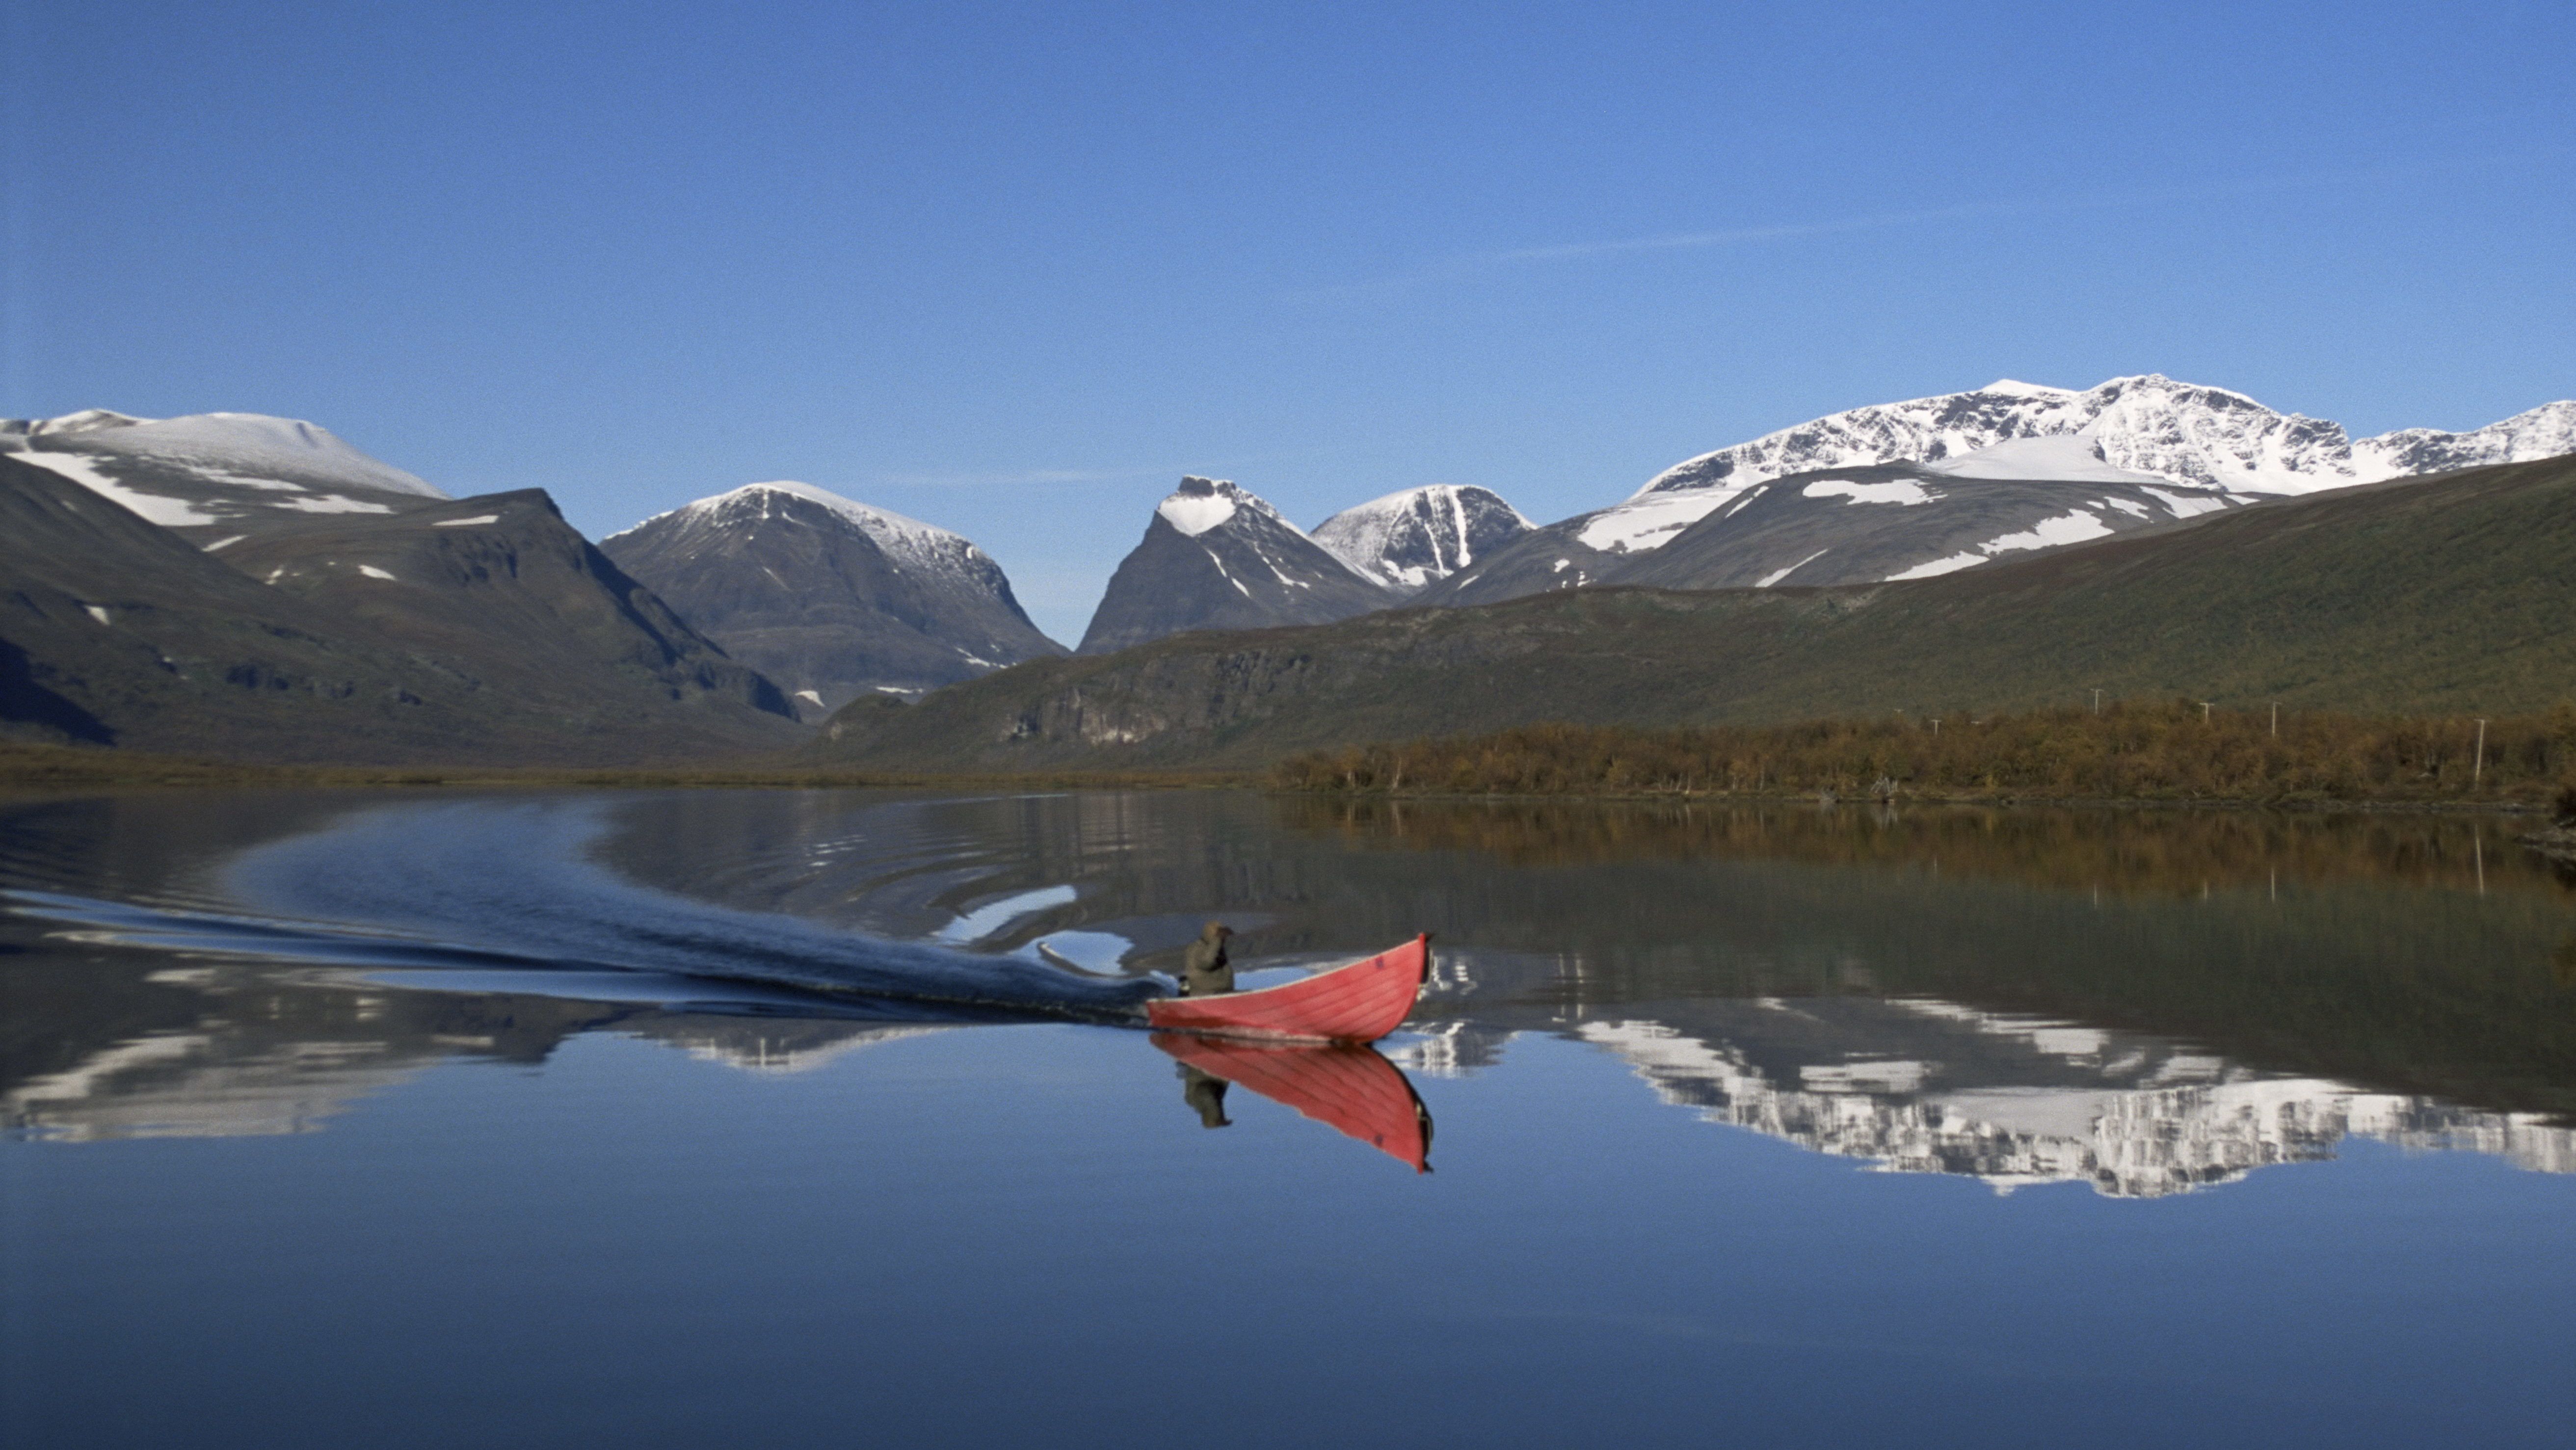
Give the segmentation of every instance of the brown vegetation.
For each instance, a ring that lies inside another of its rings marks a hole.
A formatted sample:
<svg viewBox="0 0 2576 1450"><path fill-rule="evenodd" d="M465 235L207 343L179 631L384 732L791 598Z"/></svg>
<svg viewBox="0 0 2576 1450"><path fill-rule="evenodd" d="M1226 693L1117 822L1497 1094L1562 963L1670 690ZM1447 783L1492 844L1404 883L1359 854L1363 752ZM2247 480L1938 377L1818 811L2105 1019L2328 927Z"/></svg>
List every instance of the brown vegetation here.
<svg viewBox="0 0 2576 1450"><path fill-rule="evenodd" d="M1927 871L1943 878L1994 880L2058 890L2174 896L2347 882L2469 889L2545 880L2561 893L2576 889L2576 873L2531 872L2513 845L2531 838L2515 826L2476 817L2376 811L2159 810L2151 812L1973 804L1819 809L1811 802L1646 799L1606 801L1563 798L1436 799L1336 793L1280 796L1282 819L1297 829L1333 836L1351 849L1471 852L1515 867L1548 869L1646 861L1792 861L1829 867Z"/></svg>
<svg viewBox="0 0 2576 1450"><path fill-rule="evenodd" d="M1285 761L1272 773L1275 786L1298 790L1436 795L1554 795L1693 798L1823 796L1856 799L1986 800L2005 799L2542 805L2576 782L2576 706L2512 717L2377 718L2325 713L2228 710L2179 700L2006 714L1652 730L1544 724L1483 735L1310 752Z"/></svg>

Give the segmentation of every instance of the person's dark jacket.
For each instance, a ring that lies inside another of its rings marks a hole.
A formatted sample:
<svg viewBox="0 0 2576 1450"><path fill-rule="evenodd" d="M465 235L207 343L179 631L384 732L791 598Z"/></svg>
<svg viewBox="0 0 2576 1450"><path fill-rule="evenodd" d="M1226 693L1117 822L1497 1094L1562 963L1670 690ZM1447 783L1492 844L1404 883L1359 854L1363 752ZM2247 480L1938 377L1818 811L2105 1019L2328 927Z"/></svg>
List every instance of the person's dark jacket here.
<svg viewBox="0 0 2576 1450"><path fill-rule="evenodd" d="M1186 951L1181 975L1182 995L1194 997L1232 992L1235 988L1233 970L1228 957L1225 941L1233 932L1221 923L1209 922L1199 938Z"/></svg>

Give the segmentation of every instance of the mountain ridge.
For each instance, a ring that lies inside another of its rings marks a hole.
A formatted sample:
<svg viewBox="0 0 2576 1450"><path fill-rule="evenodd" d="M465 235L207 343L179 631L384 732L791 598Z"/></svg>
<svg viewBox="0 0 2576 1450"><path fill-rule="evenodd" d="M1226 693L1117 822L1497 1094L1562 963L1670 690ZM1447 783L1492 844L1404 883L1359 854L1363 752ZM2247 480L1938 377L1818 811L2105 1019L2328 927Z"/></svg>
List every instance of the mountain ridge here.
<svg viewBox="0 0 2576 1450"><path fill-rule="evenodd" d="M1909 583L1683 593L1635 588L1565 590L1464 609L1405 608L1329 625L1179 636L1116 655L1027 665L940 693L907 710L843 711L807 751L811 760L905 769L1255 767L1307 748L1486 731L1551 720L1642 725L1772 721L1916 709L2023 708L2101 686L2118 694L2277 699L2290 706L2365 711L2549 708L2571 693L2576 647L2576 460L2561 459L2325 492Z"/></svg>

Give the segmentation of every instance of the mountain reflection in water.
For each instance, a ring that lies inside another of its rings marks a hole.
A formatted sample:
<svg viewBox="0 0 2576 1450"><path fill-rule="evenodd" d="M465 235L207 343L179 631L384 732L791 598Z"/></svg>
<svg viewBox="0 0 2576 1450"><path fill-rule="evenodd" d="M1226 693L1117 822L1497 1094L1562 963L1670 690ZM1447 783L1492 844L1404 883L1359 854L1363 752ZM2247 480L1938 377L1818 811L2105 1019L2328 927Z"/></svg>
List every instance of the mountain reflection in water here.
<svg viewBox="0 0 2576 1450"><path fill-rule="evenodd" d="M2344 1137L2489 1153L2538 1172L2576 1171L2576 998L2565 975L2576 893L2492 820L2398 815L1388 804L1209 792L980 797L744 791L426 799L363 793L218 792L20 801L0 809L0 888L95 898L149 911L298 915L357 938L406 932L509 957L481 967L265 958L253 947L146 948L137 932L65 926L22 905L6 921L0 1106L17 1134L51 1140L301 1132L448 1059L538 1062L581 1033L645 1039L753 1073L799 1072L879 1044L1013 1014L811 993L791 960L777 986L697 977L666 955L617 956L640 892L654 899L656 942L721 934L749 912L896 943L950 942L1001 963L1063 959L1125 977L1171 966L1204 919L1237 924L1236 960L1251 967L1329 965L1428 929L1439 936L1438 968L1410 1031L1384 1045L1397 1065L1441 1077L1507 1067L1514 1039L1536 1033L1615 1053L1662 1098L1711 1120L1897 1171L1966 1175L2006 1188L2071 1180L2120 1197L2169 1195L2332 1154ZM1241 1084L1419 1167L1429 1138L1413 1089L1375 1053L1298 1074L1185 1044L1164 1049L1212 1079ZM560 838L607 886L550 878L544 932L517 939L422 863L528 851L532 820L575 809L607 812L604 835ZM575 961L561 944L589 936L610 944Z"/></svg>

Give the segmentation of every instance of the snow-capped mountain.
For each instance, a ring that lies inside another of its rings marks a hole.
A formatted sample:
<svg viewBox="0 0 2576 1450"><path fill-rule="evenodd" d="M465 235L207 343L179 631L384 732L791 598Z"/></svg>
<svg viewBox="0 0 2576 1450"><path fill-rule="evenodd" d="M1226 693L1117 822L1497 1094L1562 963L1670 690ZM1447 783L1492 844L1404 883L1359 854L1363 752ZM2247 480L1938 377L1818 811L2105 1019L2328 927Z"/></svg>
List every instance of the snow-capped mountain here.
<svg viewBox="0 0 2576 1450"><path fill-rule="evenodd" d="M446 494L414 475L376 460L326 430L308 422L257 414L214 413L155 420L95 409L46 420L0 420L0 451L62 475L210 548L315 515L341 513L389 514L448 498Z"/></svg>
<svg viewBox="0 0 2576 1450"><path fill-rule="evenodd" d="M1186 630L1256 628L1279 625L1325 623L1386 607L1400 599L1395 591L1362 574L1287 521L1266 501L1228 481L1191 476L1159 504L1139 545L1119 564L1077 653L1109 653Z"/></svg>
<svg viewBox="0 0 2576 1450"><path fill-rule="evenodd" d="M1777 477L1859 464L1904 461L1940 464L2017 440L2065 436L2080 442L2084 457L2120 470L2202 487L2261 493L2300 493L2441 469L2524 461L2576 451L2576 402L2561 401L2465 434L2409 429L2354 442L2337 423L2277 412L2241 394L2152 375L2114 379L2082 392L2004 380L1967 392L1852 409L1687 460L1650 480L1632 499L1738 488Z"/></svg>
<svg viewBox="0 0 2576 1450"><path fill-rule="evenodd" d="M779 683L809 718L818 718L866 693L915 694L1029 658L1064 652L1029 622L998 563L957 534L802 483L781 481L748 485L653 517L601 542L602 551L728 653Z"/></svg>
<svg viewBox="0 0 2576 1450"><path fill-rule="evenodd" d="M1535 526L1496 493L1474 486L1433 485L1390 494L1336 513L1316 528L1311 538L1361 575L1406 594L1418 591L1506 547L1534 530Z"/></svg>
<svg viewBox="0 0 2576 1450"><path fill-rule="evenodd" d="M1699 456L1661 473L1623 503L1553 525L1425 592L1425 602L1473 605L1571 585L1623 583L1695 588L1870 582L1962 568L2023 549L2053 547L2256 501L2422 473L2546 458L2576 450L2576 401L2555 402L2468 433L2410 429L2353 442L2336 423L2276 412L2238 393L2150 375L2112 380L2082 392L2004 380L1973 391L1853 409ZM1688 537L1695 559L1651 557ZM1903 502L1902 514L1860 505Z"/></svg>

